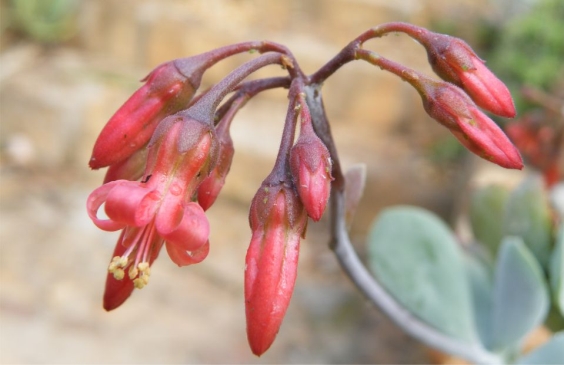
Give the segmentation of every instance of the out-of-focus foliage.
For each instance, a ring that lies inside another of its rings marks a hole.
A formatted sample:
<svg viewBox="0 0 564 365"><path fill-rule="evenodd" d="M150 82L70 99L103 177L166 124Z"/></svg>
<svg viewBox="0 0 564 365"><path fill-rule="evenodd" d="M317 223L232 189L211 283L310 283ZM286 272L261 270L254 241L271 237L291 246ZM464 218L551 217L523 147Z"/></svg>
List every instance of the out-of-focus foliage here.
<svg viewBox="0 0 564 365"><path fill-rule="evenodd" d="M10 21L10 27L41 43L51 44L61 42L69 39L76 34L76 14L81 0L11 0L9 9Z"/></svg>
<svg viewBox="0 0 564 365"><path fill-rule="evenodd" d="M545 0L536 2L535 6L529 12L525 12L505 23L497 31L497 42L491 50L491 54L487 56L489 66L510 86L516 99L517 109L522 109L523 103L517 92L523 85L532 85L545 90L550 90L559 82L564 82L564 22L564 1L558 0Z"/></svg>

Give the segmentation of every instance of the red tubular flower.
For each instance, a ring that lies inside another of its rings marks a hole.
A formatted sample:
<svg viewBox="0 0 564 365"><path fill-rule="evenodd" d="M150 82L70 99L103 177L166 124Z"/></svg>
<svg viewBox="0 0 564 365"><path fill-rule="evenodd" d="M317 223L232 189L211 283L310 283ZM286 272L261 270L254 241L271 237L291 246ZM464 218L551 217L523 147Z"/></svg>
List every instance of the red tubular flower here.
<svg viewBox="0 0 564 365"><path fill-rule="evenodd" d="M88 215L99 228L109 231L123 229L110 264L104 297L104 309L111 310L118 307L128 298L134 287L143 288L148 282L151 266L164 242L171 259L179 266L189 265L203 260L206 256L209 249L209 224L201 207L190 200L202 179L213 165L214 157L217 147L213 132L210 128L202 123L174 114L162 121L149 145L149 161L142 181L115 180L103 185L91 193L87 201ZM97 213L102 204L109 219L99 219Z"/></svg>
<svg viewBox="0 0 564 365"><path fill-rule="evenodd" d="M422 89L421 93L425 109L431 117L447 127L464 146L474 153L483 158L506 168L521 169L524 165L517 149L495 122L485 115L463 91L454 85L446 82L435 82L431 80L421 80Z"/></svg>
<svg viewBox="0 0 564 365"><path fill-rule="evenodd" d="M308 214L315 221L319 221L324 213L329 197L332 179L331 172L331 160L329 151L314 131L311 123L311 119L305 103L302 103L302 117L300 135L296 143L292 148L290 154L290 167L296 188Z"/></svg>
<svg viewBox="0 0 564 365"><path fill-rule="evenodd" d="M151 137L159 122L165 117L185 108L199 86L199 77L190 78L181 73L175 65L175 61L161 64L143 80L145 84L132 95L117 111L110 119L97 138L89 164L91 168L97 169L117 163L126 159L136 151L145 146Z"/></svg>
<svg viewBox="0 0 564 365"><path fill-rule="evenodd" d="M303 207L293 189L279 185L270 187L263 183L253 200L250 212L250 225L253 233L246 257L245 282L245 301L248 339L252 352L258 356L264 353L272 344L277 334L290 301L296 279L300 237L304 233L307 221L307 216Z"/></svg>
<svg viewBox="0 0 564 365"><path fill-rule="evenodd" d="M416 38L427 50L429 61L433 69L440 77L461 87L470 95L477 105L490 112L505 117L514 117L516 113L514 104L510 92L503 82L496 77L485 65L483 60L481 60L467 43L458 38L421 29Z"/></svg>

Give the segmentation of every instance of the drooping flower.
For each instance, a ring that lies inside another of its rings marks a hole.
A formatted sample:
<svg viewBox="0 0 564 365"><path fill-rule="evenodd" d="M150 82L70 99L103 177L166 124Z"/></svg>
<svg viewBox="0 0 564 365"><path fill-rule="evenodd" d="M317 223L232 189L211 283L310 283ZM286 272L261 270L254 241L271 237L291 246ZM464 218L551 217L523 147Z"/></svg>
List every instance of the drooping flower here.
<svg viewBox="0 0 564 365"><path fill-rule="evenodd" d="M458 38L425 30L419 30L417 39L427 50L429 61L433 69L440 77L461 87L466 91L478 106L497 115L510 118L515 116L516 112L512 97L506 85L487 68L484 61L478 57L471 47L465 42Z"/></svg>
<svg viewBox="0 0 564 365"><path fill-rule="evenodd" d="M301 123L300 134L296 143L292 148L290 154L290 167L296 188L308 214L315 221L319 221L324 213L329 198L332 178L331 173L331 168L332 164L329 152L327 148L316 134L312 127L311 120L307 104L303 103L301 107Z"/></svg>
<svg viewBox="0 0 564 365"><path fill-rule="evenodd" d="M304 234L307 221L307 216L304 208L293 188L280 185L273 186L263 183L252 202L249 219L252 232L251 242L246 257L245 280L245 302L247 326L247 336L252 352L258 356L264 353L272 344L278 332L291 298L296 278L299 252L300 237Z"/></svg>
<svg viewBox="0 0 564 365"><path fill-rule="evenodd" d="M106 183L92 192L87 201L88 215L98 227L108 231L123 230L121 234L108 269L109 273L104 296L104 308L108 311L119 306L128 298L134 288L142 288L147 284L150 274L150 268L164 243L170 257L177 265L182 266L199 262L205 258L209 249L209 224L201 207L191 199L196 189L215 162L217 143L210 127L192 119L187 119L178 114L167 118L160 123L149 145L149 155L143 181L116 180ZM97 213L102 204L108 219L98 218Z"/></svg>
<svg viewBox="0 0 564 365"><path fill-rule="evenodd" d="M424 108L431 117L447 127L460 142L472 152L485 159L507 168L520 169L524 166L521 157L517 149L497 124L482 112L468 96L455 85L445 82L438 82L428 79L421 81L421 90L419 90L423 100Z"/></svg>

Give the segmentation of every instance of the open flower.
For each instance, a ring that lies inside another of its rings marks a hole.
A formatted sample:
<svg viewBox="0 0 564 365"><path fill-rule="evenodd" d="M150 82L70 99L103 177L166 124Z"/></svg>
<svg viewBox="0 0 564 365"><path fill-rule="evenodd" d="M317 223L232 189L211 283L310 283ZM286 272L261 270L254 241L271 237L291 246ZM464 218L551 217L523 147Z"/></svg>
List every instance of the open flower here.
<svg viewBox="0 0 564 365"><path fill-rule="evenodd" d="M245 282L245 301L248 339L252 352L260 357L272 344L278 332L291 298L297 273L300 238L304 233L307 221L307 216L304 208L293 189L282 185L272 186L263 183L252 202L249 219L252 232L251 242L246 257Z"/></svg>
<svg viewBox="0 0 564 365"><path fill-rule="evenodd" d="M164 244L170 257L177 265L182 266L199 262L205 258L209 249L209 224L201 207L190 199L203 178L208 172L217 147L213 132L205 124L177 115L162 120L149 146L149 153L147 167L142 181L117 180L106 183L92 192L87 201L88 215L98 227L108 231L123 230L121 234L108 269L109 273L104 296L104 306L106 310L114 309L123 303L129 296L134 288L143 288L148 282L150 274L150 267ZM108 219L98 218L97 213L102 204Z"/></svg>

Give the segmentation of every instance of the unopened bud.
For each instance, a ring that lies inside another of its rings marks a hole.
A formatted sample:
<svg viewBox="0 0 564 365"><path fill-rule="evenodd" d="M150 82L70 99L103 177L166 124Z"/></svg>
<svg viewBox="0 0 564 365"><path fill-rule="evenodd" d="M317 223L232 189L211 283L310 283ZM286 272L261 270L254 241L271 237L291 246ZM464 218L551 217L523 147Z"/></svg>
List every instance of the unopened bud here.
<svg viewBox="0 0 564 365"><path fill-rule="evenodd" d="M200 84L192 84L193 78L188 78L178 71L173 61L158 66L144 80L145 84L128 99L109 120L101 132L95 144L89 164L91 168L96 169L114 164L126 159L138 150L146 145L158 124L165 117L185 108Z"/></svg>
<svg viewBox="0 0 564 365"><path fill-rule="evenodd" d="M467 43L458 38L442 34L426 31L418 32L418 39L427 50L429 61L434 71L442 78L461 87L469 94L476 104L486 110L503 117L514 117L516 113L512 97L506 85L490 71Z"/></svg>
<svg viewBox="0 0 564 365"><path fill-rule="evenodd" d="M253 353L259 356L269 348L276 337L291 298L296 277L300 238L307 222L307 216L301 203L291 188L279 186L267 187L263 185L253 200L250 215L250 222L253 233L246 257L245 284L245 300L248 340Z"/></svg>
<svg viewBox="0 0 564 365"><path fill-rule="evenodd" d="M300 135L296 143L292 148L290 154L290 166L295 185L300 197L309 216L315 221L319 221L324 212L329 198L332 178L331 173L332 164L329 152L326 147L315 133L311 127L307 128L302 128Z"/></svg>
<svg viewBox="0 0 564 365"><path fill-rule="evenodd" d="M479 156L503 167L514 169L521 169L524 165L517 149L494 121L484 114L464 92L455 85L445 82L436 82L429 79L421 82L423 89L421 93L425 109L431 117L447 127L464 146Z"/></svg>

